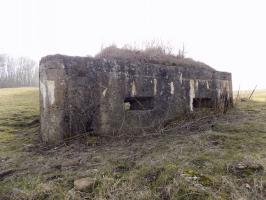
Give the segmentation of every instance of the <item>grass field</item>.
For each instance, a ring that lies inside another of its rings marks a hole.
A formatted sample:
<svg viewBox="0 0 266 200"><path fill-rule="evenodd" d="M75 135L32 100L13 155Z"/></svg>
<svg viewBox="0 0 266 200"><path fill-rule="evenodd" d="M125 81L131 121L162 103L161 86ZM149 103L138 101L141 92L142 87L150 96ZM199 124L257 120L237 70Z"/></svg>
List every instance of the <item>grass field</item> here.
<svg viewBox="0 0 266 200"><path fill-rule="evenodd" d="M196 120L180 121L179 125L170 132L155 137L131 138L101 138L94 136L84 136L60 146L48 148L41 143L38 136L39 128L39 119L38 90L34 88L17 88L13 89L0 89L0 199L91 199L178 199L182 200L209 199L232 199L245 200L266 199L266 176L264 172L266 164L266 91L256 91L253 97L253 101L238 101L237 106L225 115L207 115ZM74 181L83 177L87 177L94 182L86 191L73 190ZM245 97L247 93L241 93L241 97Z"/></svg>

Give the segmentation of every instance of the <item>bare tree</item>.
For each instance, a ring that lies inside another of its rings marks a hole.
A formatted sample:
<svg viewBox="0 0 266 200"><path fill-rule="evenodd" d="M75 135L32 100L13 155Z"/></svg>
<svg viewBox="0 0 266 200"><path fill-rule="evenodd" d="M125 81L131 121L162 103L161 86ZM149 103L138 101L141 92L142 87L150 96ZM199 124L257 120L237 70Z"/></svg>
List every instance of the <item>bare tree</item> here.
<svg viewBox="0 0 266 200"><path fill-rule="evenodd" d="M14 87L33 86L37 86L38 84L38 67L37 62L31 59L25 57L21 57L17 58L6 55L0 55L0 88L9 87Z"/></svg>

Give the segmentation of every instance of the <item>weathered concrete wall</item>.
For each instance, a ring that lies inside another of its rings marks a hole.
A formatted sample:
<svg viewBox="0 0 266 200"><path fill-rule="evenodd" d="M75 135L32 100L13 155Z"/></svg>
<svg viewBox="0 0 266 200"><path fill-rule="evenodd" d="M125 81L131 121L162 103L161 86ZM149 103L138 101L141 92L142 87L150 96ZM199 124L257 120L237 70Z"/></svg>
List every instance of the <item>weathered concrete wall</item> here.
<svg viewBox="0 0 266 200"><path fill-rule="evenodd" d="M167 66L145 63L131 63L120 60L114 61L84 57L72 57L56 55L44 57L40 63L40 86L41 120L41 134L44 141L51 143L57 143L68 137L77 134L93 131L99 134L117 134L121 133L136 134L146 129L154 127L163 122L192 111L197 107L205 106L208 107L219 107L230 106L232 103L232 87L231 74L194 66Z"/></svg>

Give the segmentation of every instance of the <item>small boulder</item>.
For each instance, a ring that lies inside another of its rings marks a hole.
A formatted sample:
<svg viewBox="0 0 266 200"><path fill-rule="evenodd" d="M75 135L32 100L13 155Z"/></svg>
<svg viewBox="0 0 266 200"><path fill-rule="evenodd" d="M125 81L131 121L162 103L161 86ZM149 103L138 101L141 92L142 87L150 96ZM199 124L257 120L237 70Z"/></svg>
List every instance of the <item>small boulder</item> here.
<svg viewBox="0 0 266 200"><path fill-rule="evenodd" d="M87 178L82 178L74 181L74 189L81 191L88 191L92 190L95 184L96 180L96 178L85 177Z"/></svg>
<svg viewBox="0 0 266 200"><path fill-rule="evenodd" d="M260 175L264 173L264 167L260 164L257 163L253 161L244 161L246 160L239 162L235 162L230 165L229 166L228 168L229 172L239 177L243 177L242 178L253 175Z"/></svg>

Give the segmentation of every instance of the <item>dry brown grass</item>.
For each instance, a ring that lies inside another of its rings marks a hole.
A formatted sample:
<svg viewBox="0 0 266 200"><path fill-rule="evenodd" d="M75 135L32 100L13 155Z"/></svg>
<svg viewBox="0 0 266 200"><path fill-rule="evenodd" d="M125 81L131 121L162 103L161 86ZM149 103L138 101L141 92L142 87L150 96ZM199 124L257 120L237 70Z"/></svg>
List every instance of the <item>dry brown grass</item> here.
<svg viewBox="0 0 266 200"><path fill-rule="evenodd" d="M194 59L189 58L185 58L183 54L181 53L180 52L177 56L172 52L171 48L166 46L167 45L158 44L160 45L148 44L144 49L140 49L134 48L130 46L125 46L119 49L116 45L112 45L102 49L95 57L98 58L102 58L114 60L125 60L131 62L136 62L149 63L166 65L171 66L179 66L194 67L198 67L206 69L212 69L211 67L203 63L192 60Z"/></svg>

